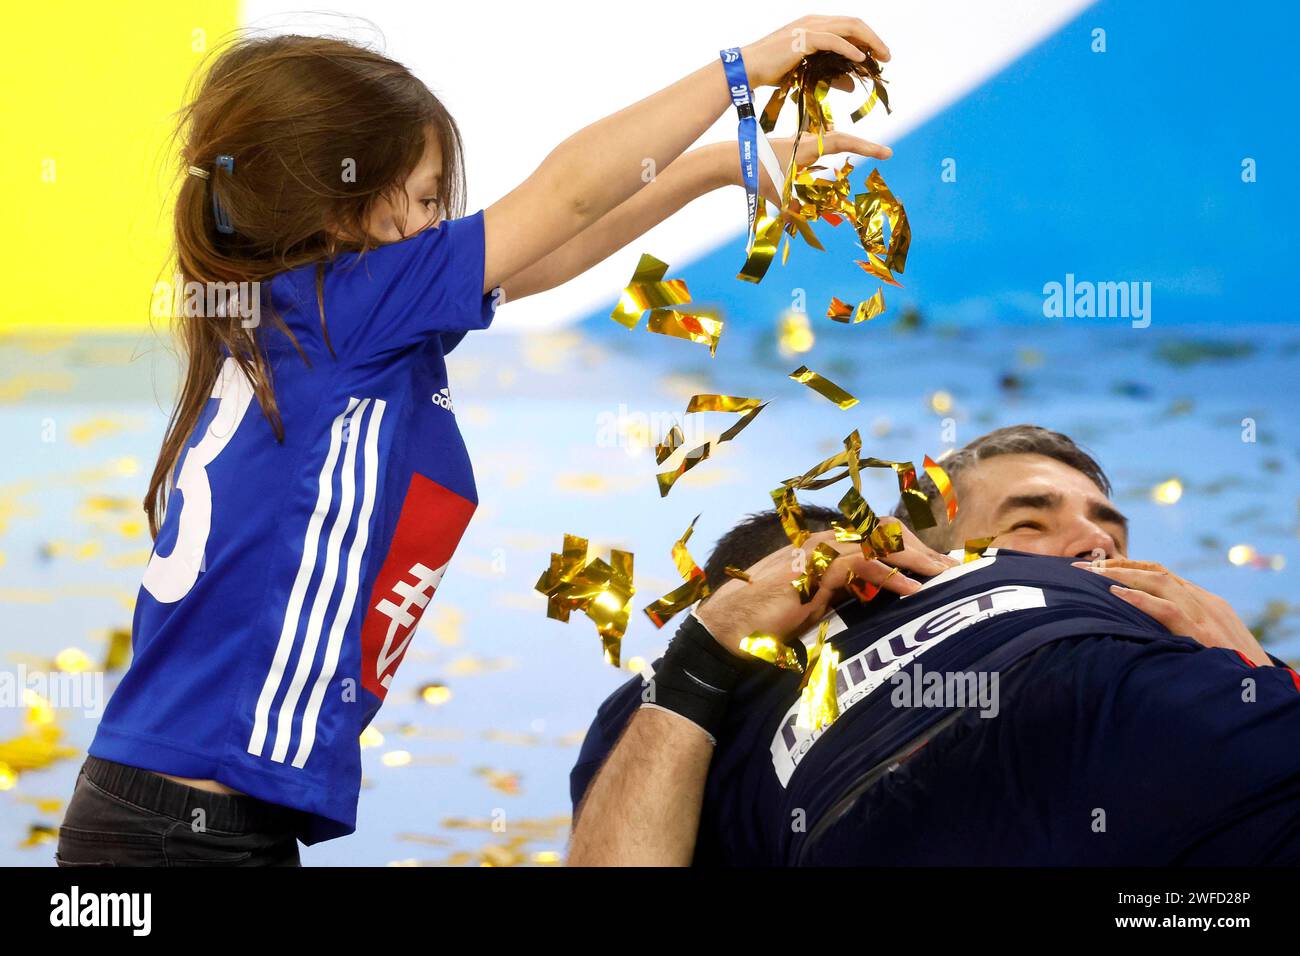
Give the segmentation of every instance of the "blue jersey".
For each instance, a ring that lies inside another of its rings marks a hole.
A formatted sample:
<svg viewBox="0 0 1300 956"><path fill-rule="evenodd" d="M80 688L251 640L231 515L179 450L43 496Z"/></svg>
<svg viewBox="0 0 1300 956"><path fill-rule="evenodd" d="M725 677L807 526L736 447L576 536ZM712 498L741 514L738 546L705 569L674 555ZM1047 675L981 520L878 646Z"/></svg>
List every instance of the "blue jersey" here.
<svg viewBox="0 0 1300 956"><path fill-rule="evenodd" d="M318 266L310 265L275 276L263 292L297 343L265 320L256 333L268 356L285 438L279 442L238 367L228 357L175 471L175 486L135 606L132 662L107 707L89 752L96 757L183 777L213 779L254 797L310 814L307 843L353 832L361 774L359 736L377 710L478 502L470 461L456 422L443 355L467 333L491 323L496 297L484 294L484 232L481 212L362 254L346 254L320 269L325 321L318 308Z"/></svg>
<svg viewBox="0 0 1300 956"><path fill-rule="evenodd" d="M1071 560L992 549L984 558L949 570L906 598L883 594L870 604L847 603L829 617L828 640L840 655L837 689L840 717L824 731L802 730L797 722L798 676L771 668L759 669L736 689L708 776L696 854L697 864L1036 864L1300 861L1300 678L1285 668L1253 668L1238 655L1178 637L1109 592L1109 580L1071 566ZM600 709L570 780L575 806L642 698L639 677L615 692Z"/></svg>

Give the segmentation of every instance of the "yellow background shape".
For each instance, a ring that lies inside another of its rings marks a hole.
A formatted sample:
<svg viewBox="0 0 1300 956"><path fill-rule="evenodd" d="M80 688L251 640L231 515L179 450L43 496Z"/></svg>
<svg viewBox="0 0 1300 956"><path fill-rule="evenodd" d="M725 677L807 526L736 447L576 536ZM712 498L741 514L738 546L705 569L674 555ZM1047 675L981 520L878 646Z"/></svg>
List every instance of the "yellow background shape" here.
<svg viewBox="0 0 1300 956"><path fill-rule="evenodd" d="M175 160L168 150L177 110L193 72L207 52L238 25L238 0L196 0L184 3L148 0L129 4L48 2L13 5L4 13L10 41L0 62L0 87L5 91L0 112L0 268L4 277L0 308L0 331L80 332L138 331L147 327L154 283L166 279Z"/></svg>

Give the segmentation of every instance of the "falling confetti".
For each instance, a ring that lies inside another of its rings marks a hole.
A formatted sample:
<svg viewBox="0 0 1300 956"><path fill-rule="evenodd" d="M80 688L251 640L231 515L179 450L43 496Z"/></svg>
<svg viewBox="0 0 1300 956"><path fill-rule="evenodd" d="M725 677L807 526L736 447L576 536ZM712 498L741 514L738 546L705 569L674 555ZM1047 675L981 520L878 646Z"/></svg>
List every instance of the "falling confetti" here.
<svg viewBox="0 0 1300 956"><path fill-rule="evenodd" d="M538 580L534 589L548 596L547 617L567 623L572 610L581 610L596 624L606 661L615 667L619 666L622 639L627 627L632 596L635 591L633 584L633 556L631 552L611 549L609 563L597 558L587 562L588 539L566 534L562 553L552 553L550 566Z"/></svg>
<svg viewBox="0 0 1300 956"><path fill-rule="evenodd" d="M710 591L703 571L690 555L686 546L699 518L698 514L680 538L673 544L672 553L675 564L684 581L682 585L657 600L642 610L657 628L662 628L665 623L682 610L707 596Z"/></svg>

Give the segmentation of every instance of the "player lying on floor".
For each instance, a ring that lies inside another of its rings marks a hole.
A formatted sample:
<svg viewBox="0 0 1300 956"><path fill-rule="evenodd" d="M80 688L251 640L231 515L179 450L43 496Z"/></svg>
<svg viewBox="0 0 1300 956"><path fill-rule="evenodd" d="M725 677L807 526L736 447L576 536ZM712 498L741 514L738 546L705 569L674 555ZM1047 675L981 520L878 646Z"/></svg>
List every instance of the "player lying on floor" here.
<svg viewBox="0 0 1300 956"><path fill-rule="evenodd" d="M805 551L825 541L840 550L812 603L801 604L792 586L796 563L774 512L755 516L723 536L704 570L717 590L685 621L650 681L634 678L601 706L570 779L576 814L569 865L908 865L1300 864L1300 676L1269 658L1227 603L1152 563L1127 560L1127 522L1108 499L1109 482L1095 461L1063 434L1017 425L983 436L944 461L962 506L954 524L905 535L906 549L886 559L901 575L825 532L811 536ZM739 652L740 639L755 631L808 639L830 607L828 641L838 653L838 719L822 732L802 728L797 718L800 677ZM940 552L998 531L997 548L963 565ZM866 605L842 590L848 570L888 589ZM804 508L811 529L840 517L836 511ZM724 577L726 564L748 568L749 583Z"/></svg>

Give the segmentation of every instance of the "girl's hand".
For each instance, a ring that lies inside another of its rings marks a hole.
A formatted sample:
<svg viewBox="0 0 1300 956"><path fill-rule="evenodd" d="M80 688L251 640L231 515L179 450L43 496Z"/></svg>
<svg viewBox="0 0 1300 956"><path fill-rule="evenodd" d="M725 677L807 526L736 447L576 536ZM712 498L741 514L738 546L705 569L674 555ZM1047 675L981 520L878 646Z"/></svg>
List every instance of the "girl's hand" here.
<svg viewBox="0 0 1300 956"><path fill-rule="evenodd" d="M840 131L832 131L823 135L823 155L846 153L883 160L892 158L892 149ZM800 139L795 160L799 166L805 166L818 161L818 140L816 134L804 134ZM783 170L788 169L791 150L795 144L793 136L769 139ZM783 183L772 184L763 166L759 163L762 196L778 207L781 201L780 193ZM739 165L736 159L734 142L730 146L730 160L735 169L734 181L740 183Z"/></svg>
<svg viewBox="0 0 1300 956"><path fill-rule="evenodd" d="M861 20L852 17L806 16L776 31L765 38L742 48L742 54L751 87L775 85L805 57L818 51L832 51L858 63L864 59L863 49L868 49L881 61L889 61L889 50L871 28Z"/></svg>
<svg viewBox="0 0 1300 956"><path fill-rule="evenodd" d="M1099 574L1113 581L1112 592L1159 622L1175 634L1189 637L1208 647L1220 647L1240 652L1257 666L1271 666L1272 662L1250 630L1225 600L1169 571L1159 563L1119 558L1090 562L1077 562L1074 566Z"/></svg>

